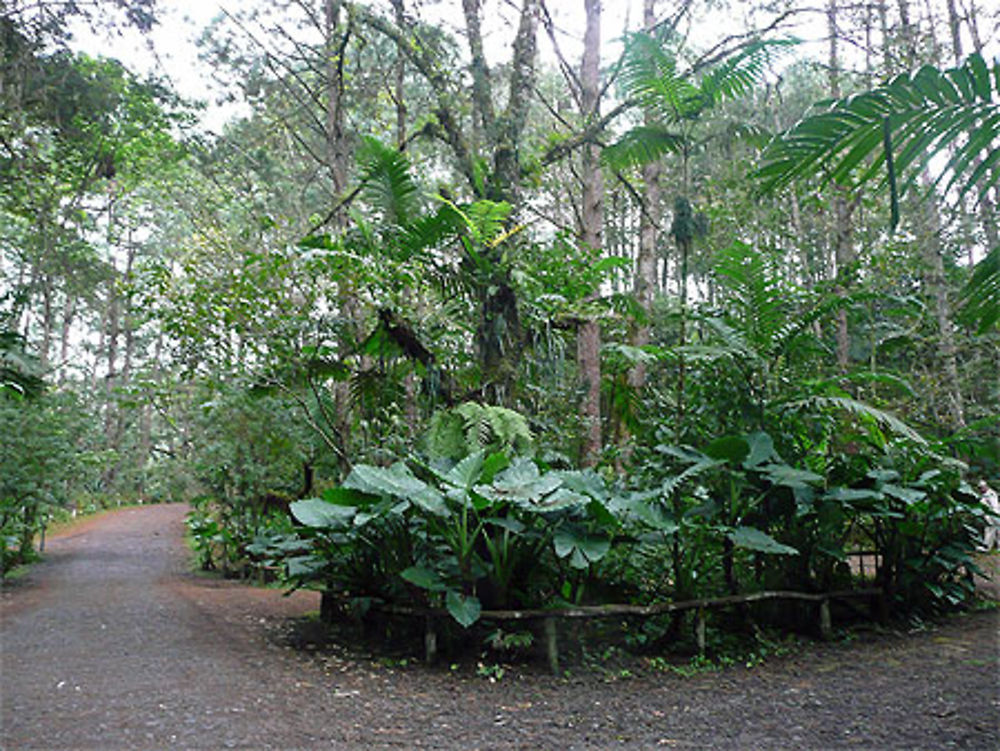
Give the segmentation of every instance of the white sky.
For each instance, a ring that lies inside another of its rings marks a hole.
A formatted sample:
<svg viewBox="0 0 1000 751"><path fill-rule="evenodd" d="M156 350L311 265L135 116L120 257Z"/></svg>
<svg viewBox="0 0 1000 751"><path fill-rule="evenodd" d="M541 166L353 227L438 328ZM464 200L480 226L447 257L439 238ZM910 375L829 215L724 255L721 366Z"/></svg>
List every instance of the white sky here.
<svg viewBox="0 0 1000 751"><path fill-rule="evenodd" d="M159 0L159 22L147 38L130 28L111 40L94 35L90 30L78 24L74 31L75 41L72 46L90 54L117 58L136 73L153 73L167 78L183 97L207 102L209 107L203 119L204 126L215 131L229 118L241 112L239 105L218 106L215 102L218 95L209 67L199 59L196 40L205 28L225 9L236 10L246 5L246 0ZM637 28L642 19L642 0L605 0L602 20L604 49L603 63L608 64L617 58L621 47L615 43L626 28ZM582 0L550 0L549 5L556 28L561 33L558 40L562 54L574 65L579 59L584 21ZM508 59L517 9L504 0L486 0L486 34L487 54L496 61ZM426 19L443 25L458 35L460 16L458 0L445 0L422 10ZM724 24L699 24L695 26L720 38L742 29L743 19L729 17ZM539 30L539 50L544 59L554 64L555 56L545 31ZM668 12L671 4L661 0L660 6Z"/></svg>

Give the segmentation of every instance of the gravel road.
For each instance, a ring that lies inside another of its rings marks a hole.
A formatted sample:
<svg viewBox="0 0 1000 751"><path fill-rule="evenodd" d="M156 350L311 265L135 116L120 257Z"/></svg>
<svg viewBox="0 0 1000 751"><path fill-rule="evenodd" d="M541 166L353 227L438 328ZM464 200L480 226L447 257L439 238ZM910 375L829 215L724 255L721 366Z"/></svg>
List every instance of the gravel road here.
<svg viewBox="0 0 1000 751"><path fill-rule="evenodd" d="M469 673L412 666L400 669L335 650L318 654L295 651L275 638L285 620L319 607L314 592L283 598L280 593L192 575L182 537L185 506L127 508L79 523L49 542L45 561L4 589L0 607L0 747L13 751L23 749L367 749L371 748L522 749L686 748L691 749L1000 749L1000 614L996 611L966 616L918 633L862 637L852 643L822 644L751 670L737 668L685 678L655 671L613 681L595 674L568 680L513 670L495 684Z"/></svg>

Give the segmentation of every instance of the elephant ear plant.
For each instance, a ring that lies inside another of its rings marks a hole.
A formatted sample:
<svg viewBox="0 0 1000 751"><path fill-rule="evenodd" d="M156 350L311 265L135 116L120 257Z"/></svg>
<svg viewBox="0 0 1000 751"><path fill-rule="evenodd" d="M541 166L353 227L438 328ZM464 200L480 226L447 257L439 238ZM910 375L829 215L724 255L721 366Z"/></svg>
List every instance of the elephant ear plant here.
<svg viewBox="0 0 1000 751"><path fill-rule="evenodd" d="M433 463L414 459L387 467L357 464L341 486L327 491L323 496L293 503L290 511L301 527L294 540L273 541L266 547L273 560L284 562L288 579L296 586L318 586L328 593L364 606L375 602L408 607L445 607L455 621L467 628L478 620L483 609L545 606L562 590L567 577L600 561L609 551L619 521L606 509L602 481L586 473L543 470L530 458L478 451L455 463Z"/></svg>

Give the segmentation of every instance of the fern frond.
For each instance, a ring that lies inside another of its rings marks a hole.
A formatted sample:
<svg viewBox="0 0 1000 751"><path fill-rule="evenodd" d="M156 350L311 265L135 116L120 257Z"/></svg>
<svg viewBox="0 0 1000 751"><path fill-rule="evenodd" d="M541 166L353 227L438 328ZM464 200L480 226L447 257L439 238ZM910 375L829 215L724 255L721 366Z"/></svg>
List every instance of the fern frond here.
<svg viewBox="0 0 1000 751"><path fill-rule="evenodd" d="M669 153L680 153L687 141L685 137L660 126L637 126L624 134L618 141L602 150L601 158L604 163L616 169L624 169L652 162Z"/></svg>
<svg viewBox="0 0 1000 751"><path fill-rule="evenodd" d="M359 150L358 159L361 166L361 181L363 186L363 194L388 223L406 227L418 213L418 187L412 176L409 162L405 154L389 147L372 137L365 137Z"/></svg>
<svg viewBox="0 0 1000 751"><path fill-rule="evenodd" d="M870 420L891 431L921 445L927 445L927 441L918 432L890 413L849 397L833 396L813 396L808 398L785 403L783 408L796 411L801 409L816 410L824 408L834 408L846 411L862 419Z"/></svg>

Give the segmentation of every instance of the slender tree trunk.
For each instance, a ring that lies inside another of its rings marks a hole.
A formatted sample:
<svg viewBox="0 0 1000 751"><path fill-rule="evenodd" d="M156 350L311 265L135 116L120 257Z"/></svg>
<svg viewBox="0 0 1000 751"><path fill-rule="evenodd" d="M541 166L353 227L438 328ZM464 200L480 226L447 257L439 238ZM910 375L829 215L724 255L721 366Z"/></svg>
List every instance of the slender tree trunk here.
<svg viewBox="0 0 1000 751"><path fill-rule="evenodd" d="M326 126L328 164L334 197L337 201L342 195L346 187L348 159L346 136L344 129L343 95L344 87L343 67L344 63L344 48L346 44L346 34L341 28L342 0L324 0L324 47L327 79ZM337 217L336 227L343 227L343 217Z"/></svg>
<svg viewBox="0 0 1000 751"><path fill-rule="evenodd" d="M943 258L941 217L938 204L932 197L924 212L914 211L915 216L925 216L922 249L927 269L924 281L928 291L933 299L939 337L938 354L943 370L949 420L953 428L965 427L964 405L957 363L957 351ZM916 44L918 29L912 24L907 0L898 1L907 64L912 70L918 63L918 50ZM933 180L925 170L921 181L928 187Z"/></svg>
<svg viewBox="0 0 1000 751"><path fill-rule="evenodd" d="M326 149L328 166L334 200L339 200L345 193L348 177L348 144L344 124L344 111L343 102L345 82L344 74L345 50L349 34L342 26L342 0L324 0L324 48L326 71ZM348 383L339 381L333 386L335 431L342 472L348 472L351 452L349 445L351 418L350 388ZM339 280L337 293L341 317L355 325L360 316L352 280L345 276ZM342 231L346 225L346 216L342 212L332 218L334 231ZM345 350L350 346L349 342L357 339L354 325L349 325L342 344Z"/></svg>
<svg viewBox="0 0 1000 751"><path fill-rule="evenodd" d="M648 319L636 326L632 339L633 345L639 347L647 345L650 340L651 329L648 318L652 310L652 305L657 285L657 253L658 227L654 217L659 216L661 166L659 161L650 161L642 167L643 189L639 220L639 241L634 290L637 302ZM641 389L646 383L646 364L639 362L629 373L629 385L635 389ZM656 0L644 0L643 27L650 30L656 22L655 10ZM648 111L644 116L645 123L650 126L655 118Z"/></svg>
<svg viewBox="0 0 1000 751"><path fill-rule="evenodd" d="M39 349L39 361L42 371L47 370L49 366L55 317L53 301L54 291L51 277L45 275L42 284L42 334Z"/></svg>
<svg viewBox="0 0 1000 751"><path fill-rule="evenodd" d="M394 73L394 102L396 113L396 140L398 148L402 149L406 145L407 131L407 111L405 91L405 75L406 67L405 56L397 50ZM404 0L391 0L396 25L401 29L406 25Z"/></svg>
<svg viewBox="0 0 1000 751"><path fill-rule="evenodd" d="M116 426L117 426L114 392L118 382L117 366L118 360L118 348L120 332L119 302L116 291L117 273L113 257L111 261L111 276L109 280L106 303L107 308L106 331L105 335L107 371L105 376L104 393L105 400L104 431L106 449L113 450L117 448ZM115 466L111 462L102 473L102 486L105 491L109 490L115 478Z"/></svg>
<svg viewBox="0 0 1000 751"><path fill-rule="evenodd" d="M832 230L836 280L834 288L835 295L843 297L848 294L850 286L850 276L854 261L853 238L853 213L857 205L856 201L850 199L848 189L835 184L833 200L833 226ZM827 8L827 19L829 38L829 83L831 98L841 97L839 58L838 0L829 0ZM848 369L850 352L850 338L846 306L841 306L837 313L836 332L836 354L838 367L843 373Z"/></svg>
<svg viewBox="0 0 1000 751"><path fill-rule="evenodd" d="M599 322L587 319L578 330L578 364L584 389L581 411L584 433L581 456L583 466L593 466L598 462L602 447L600 398L601 378L601 364L600 360L601 336ZM599 252L602 246L603 210L603 183L598 146L589 144L584 147L582 171L583 189L581 213L581 243L590 252ZM601 0L584 0L586 28L581 66L581 102L585 123L599 116L600 80L600 68Z"/></svg>

